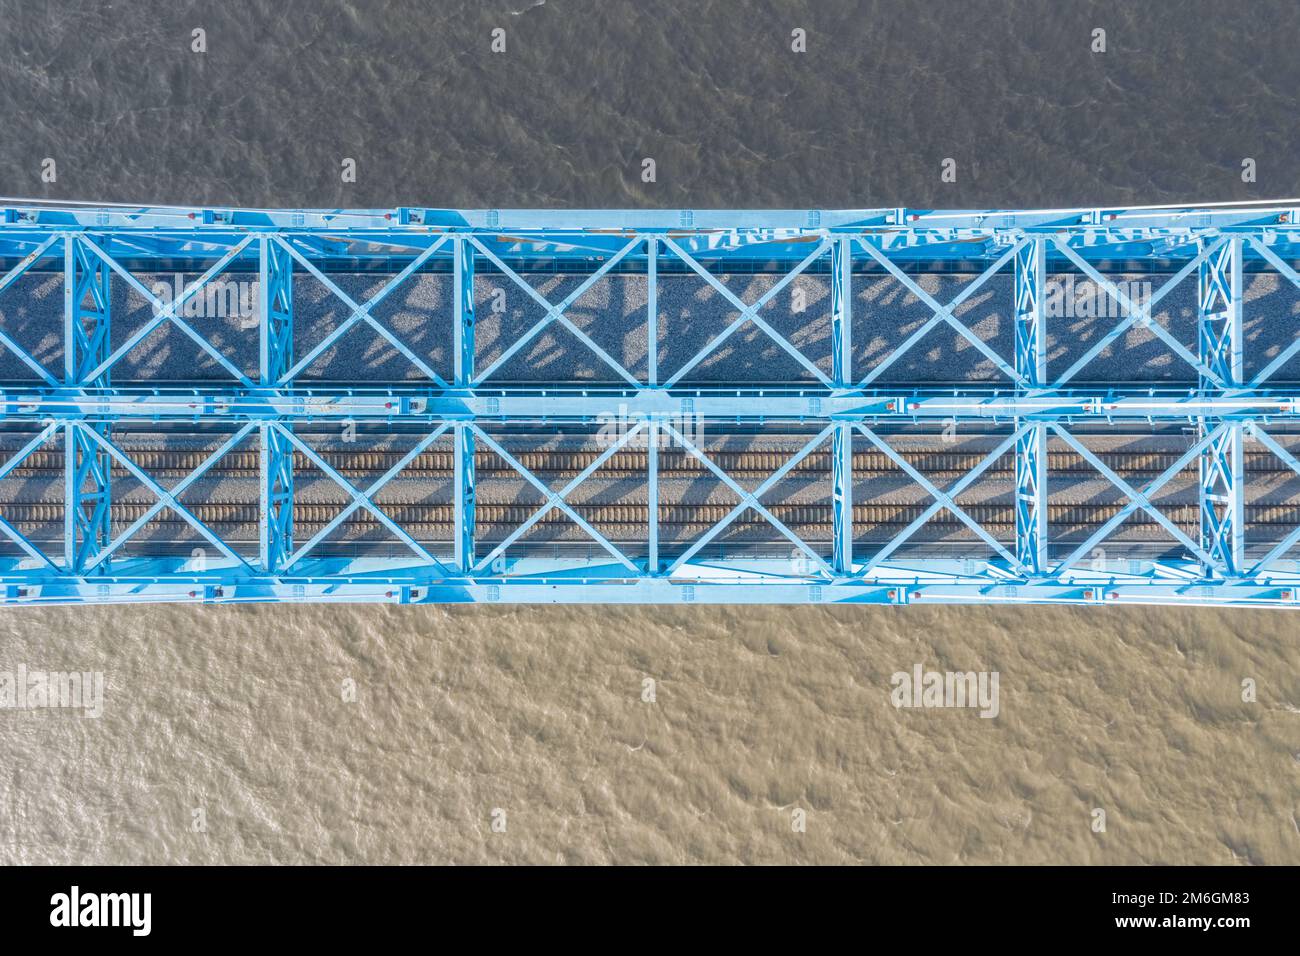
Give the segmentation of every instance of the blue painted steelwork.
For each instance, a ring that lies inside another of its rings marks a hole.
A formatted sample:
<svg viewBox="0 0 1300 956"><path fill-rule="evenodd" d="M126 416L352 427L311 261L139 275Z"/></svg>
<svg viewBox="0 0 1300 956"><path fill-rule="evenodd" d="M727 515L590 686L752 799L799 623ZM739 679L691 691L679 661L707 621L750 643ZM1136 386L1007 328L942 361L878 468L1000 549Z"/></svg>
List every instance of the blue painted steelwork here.
<svg viewBox="0 0 1300 956"><path fill-rule="evenodd" d="M1198 328L1199 352L1212 378L1203 372L1199 380L1202 391L1211 392L1217 387L1229 393L1243 385L1242 272L1242 240L1235 235L1218 246L1217 250L1200 264L1198 271ZM1199 458L1200 488L1200 546L1212 561L1205 571L1212 574L1216 568L1231 576L1241 573L1244 562L1244 473L1242 429L1234 428L1221 431L1207 443ZM1203 421L1199 427L1202 438L1206 437L1213 423Z"/></svg>
<svg viewBox="0 0 1300 956"><path fill-rule="evenodd" d="M291 601L605 603L1028 603L1295 606L1300 562L1287 556L1300 531L1246 548L1244 446L1250 440L1298 475L1300 462L1275 436L1300 426L1300 390L1276 376L1300 351L1300 335L1247 381L1243 363L1244 273L1269 270L1300 287L1300 206L1293 202L1209 206L1009 211L857 210L266 210L66 204L0 200L0 296L28 273L63 271L65 289L63 377L55 376L4 327L0 343L32 376L0 383L2 424L26 439L0 467L1 481L41 448L64 453L64 554L50 556L2 515L0 529L16 554L0 558L0 598L7 604ZM258 553L246 554L209 528L180 499L224 454L247 440L259 449ZM1045 287L1049 265L1088 277L1122 306L1123 317L1060 374L1048 376ZM441 440L452 443L454 532L444 547L421 542L384 510L379 493L422 452ZM647 368L635 375L566 313L603 276L644 275L647 286ZM568 498L617 452L645 446L648 520L643 548L608 539ZM444 376L372 314L375 308L421 270L452 275L451 371ZM881 452L931 499L917 517L883 544L866 549L854 534L854 447ZM1070 449L1127 498L1127 503L1081 541L1054 542L1049 519L1048 440ZM671 374L658 361L659 277L694 274L737 314L721 332ZM869 370L853 368L853 276L890 275L933 313ZM740 500L722 519L686 545L661 539L660 445L689 456ZM227 273L258 281L258 369L243 370L186 320L185 304ZM615 408L632 423L574 478L553 489L503 444L500 430L588 429ZM802 436L799 450L757 487L748 488L721 468L680 422L693 415L716 430L784 426ZM960 336L1003 377L1002 383L942 388L885 383L884 375L941 325ZM941 488L885 440L903 426L950 423L977 426L995 440L975 467ZM410 450L375 480L355 486L304 438L305 430L333 423L398 429L414 440ZM1199 376L1193 387L1084 382L1083 368L1135 326L1146 329ZM830 276L830 374L767 320L762 309L806 272ZM229 375L221 384L124 381L113 370L155 330L171 324ZM1195 437L1175 463L1137 488L1080 439L1134 426L1188 428ZM829 448L832 526L829 543L802 539L762 499L815 451ZM475 455L495 453L543 500L529 518L490 548L477 538ZM422 380L325 382L300 375L353 328L366 326L421 373ZM118 435L170 426L226 436L196 469L168 488L119 448ZM477 362L474 278L494 274L536 304L544 315L487 364ZM521 384L501 378L507 363L549 329L574 336L601 363L604 380ZM693 373L722 347L736 345L754 328L802 370L802 378L729 386L706 384ZM1014 273L1013 355L1006 356L955 317L958 309L1008 269ZM1014 457L1015 540L998 540L958 500L1006 454ZM295 455L326 475L348 498L344 509L306 541L294 536ZM346 308L346 318L309 350L294 347L293 276L311 276ZM131 547L140 528L165 510L177 515L218 552L211 561ZM1177 543L1159 558L1097 553L1125 520L1143 511ZM371 513L401 546L385 553L331 554L321 543L351 515ZM1198 281L1198 343L1195 353L1151 317L1156 306L1193 273ZM1200 534L1189 534L1154 504L1160 490L1192 463L1199 467ZM977 539L960 556L908 553L908 541L941 510L955 516ZM558 510L595 542L593 551L516 548L547 515ZM747 511L760 515L793 558L715 546ZM113 276L154 310L147 322L111 348ZM155 498L141 516L111 536L114 468ZM952 301L936 301L913 276L957 269L976 275ZM134 273L175 270L202 274L171 301L161 301ZM1148 300L1136 303L1109 276L1142 269L1168 277ZM336 282L338 273L374 270L395 277L363 303ZM770 272L776 280L750 304L717 277L730 272ZM585 277L560 301L550 301L524 276L538 270Z"/></svg>
<svg viewBox="0 0 1300 956"><path fill-rule="evenodd" d="M104 390L110 386L110 374L104 363L108 353L111 305L110 268L94 246L82 237L70 237L64 240L64 383L70 387ZM84 573L93 569L98 555L108 546L111 530L111 459L104 446L111 426L107 420L80 427L64 422L65 496L65 523L64 542L65 566L74 573Z"/></svg>
<svg viewBox="0 0 1300 956"><path fill-rule="evenodd" d="M1035 237L1019 247L1015 257L1014 294L1015 321L1013 329L1016 371L1021 375L1022 394L1039 392L1048 384L1047 365L1045 290L1046 280L1046 240ZM1048 566L1047 546L1048 542L1046 497L1047 447L1047 424L1034 422L1024 428L1017 442L1015 462L1016 530L1016 560L1031 574L1042 574Z"/></svg>
<svg viewBox="0 0 1300 956"><path fill-rule="evenodd" d="M263 572L276 572L284 568L293 549L293 504L294 498L293 449L284 432L265 420L258 424L260 505L259 520L259 549L260 567ZM287 251L267 235L258 241L259 263L259 316L265 317L259 324L259 388L273 388L288 375L293 355L293 300L292 261ZM282 422L286 429L292 427L289 422Z"/></svg>

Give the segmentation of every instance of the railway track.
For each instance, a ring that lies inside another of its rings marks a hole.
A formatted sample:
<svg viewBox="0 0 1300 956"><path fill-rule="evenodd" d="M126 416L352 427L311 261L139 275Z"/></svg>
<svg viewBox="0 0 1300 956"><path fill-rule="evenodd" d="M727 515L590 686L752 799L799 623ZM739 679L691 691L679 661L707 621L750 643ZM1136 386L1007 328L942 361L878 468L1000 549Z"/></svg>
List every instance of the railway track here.
<svg viewBox="0 0 1300 956"><path fill-rule="evenodd" d="M455 519L451 504L384 504L383 510L416 537L450 537ZM643 537L649 509L643 504L574 505L580 515L607 536ZM688 537L702 534L732 511L729 505L660 505L659 514L661 533ZM830 504L777 504L765 506L776 518L793 529L830 537L833 518ZM260 507L255 503L200 503L186 505L197 518L215 530L257 525ZM901 505L869 504L854 506L853 519L857 529L902 528L924 512L929 503ZM477 509L477 528L489 538L495 529L502 537L534 514L537 506L518 504L480 504ZM1058 529L1091 527L1105 522L1119 510L1119 505L1088 505L1049 506L1049 521ZM64 509L60 503L4 504L0 514L19 527L62 525ZM1245 518L1253 525L1291 528L1300 523L1300 503L1292 505L1247 505ZM342 506L299 503L294 508L295 534L301 541L312 535L338 514ZM976 504L963 507L970 516L993 533L1012 534L1015 519L1012 505ZM113 504L112 515L116 531L146 514L150 504L130 502ZM1191 534L1199 515L1196 504L1165 506L1163 513ZM733 530L762 529L769 537L777 534L761 516L749 511L735 519ZM373 515L361 508L350 516L347 523L359 532L383 527ZM153 529L188 527L181 518L163 510L151 522ZM952 530L965 527L955 516L942 511L930 518L930 526ZM574 526L566 514L554 509L538 521L542 527ZM1128 518L1130 524L1155 524L1152 519L1139 511Z"/></svg>
<svg viewBox="0 0 1300 956"><path fill-rule="evenodd" d="M453 463L452 451L434 446L411 461L380 498L380 507L418 541L451 541L456 516L450 502L429 500L429 487L451 482ZM260 510L252 492L246 502L200 501L194 491L226 485L226 497L237 484L247 489L260 476L257 452L240 450L223 457L185 497L186 506L221 538L255 541ZM484 501L492 481L519 481L519 474L495 454L480 451L475 463L481 496L476 508L476 532L482 549L500 541L534 514L536 503ZM645 503L592 501L571 503L577 513L615 543L644 541L649 517ZM733 510L730 493L726 503L661 503L658 516L664 542L686 543L706 533ZM919 501L859 500L852 511L858 538L888 538L917 519L932 503L928 496ZM39 544L58 547L65 513L61 502L18 498L0 503L0 515ZM521 464L555 488L593 463L601 450L511 449ZM833 513L829 500L799 503L764 501L769 511L803 539L828 541L833 535ZM126 446L124 452L166 487L198 467L210 451ZM977 466L987 451L907 449L898 454L941 487ZM319 452L326 462L360 487L398 462L405 451L326 448ZM1050 503L1047 514L1057 539L1085 534L1115 516L1122 502ZM720 449L707 454L726 473L752 486L783 466L792 452ZM1136 483L1167 470L1182 453L1170 450L1103 450L1096 455L1119 474ZM33 485L36 490L61 489L64 467L61 449L37 450L8 479ZM964 511L1004 543L1014 539L1015 512L1009 500L963 504ZM1246 505L1246 522L1255 527L1273 527L1278 538L1300 523L1300 503L1257 502ZM310 503L301 493L294 507L295 539L301 543L314 535L339 513L342 504ZM678 448L660 450L660 481L717 481L701 463ZM646 450L620 450L592 478L643 482L649 464ZM136 537L154 543L194 541L197 534L180 518L164 508ZM788 543L760 516L749 510L738 517L723 536L727 541ZM858 484L904 475L895 463L878 450L858 450L852 458ZM561 541L588 540L566 514L552 509L526 540ZM358 509L330 540L359 542L391 536L366 509ZM917 535L917 540L974 536L953 514L941 509ZM1097 470L1072 451L1049 451L1052 475L1097 479ZM117 500L111 509L114 535L146 514L153 500ZM794 479L828 479L831 467L830 453L818 451L791 469ZM1162 505L1163 512L1194 539L1200 511L1195 502ZM1270 452L1250 450L1244 465L1254 475L1291 474ZM332 484L304 454L294 456L302 491L315 483ZM980 479L1003 483L1003 498L1009 497L1012 468L1009 454ZM1128 517L1125 528L1156 528L1154 520L1140 511Z"/></svg>

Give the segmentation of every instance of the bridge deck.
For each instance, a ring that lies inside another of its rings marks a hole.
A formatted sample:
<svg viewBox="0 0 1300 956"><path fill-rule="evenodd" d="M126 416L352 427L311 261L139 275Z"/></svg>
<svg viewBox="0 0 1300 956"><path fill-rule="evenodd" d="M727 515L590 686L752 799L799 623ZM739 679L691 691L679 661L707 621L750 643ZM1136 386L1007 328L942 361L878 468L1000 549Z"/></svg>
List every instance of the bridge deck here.
<svg viewBox="0 0 1300 956"><path fill-rule="evenodd" d="M0 596L9 604L121 601L991 602L1295 604L1300 568L1291 551L1300 538L1299 210L1285 204L1172 209L1005 211L682 211L230 210L28 204L0 207Z"/></svg>

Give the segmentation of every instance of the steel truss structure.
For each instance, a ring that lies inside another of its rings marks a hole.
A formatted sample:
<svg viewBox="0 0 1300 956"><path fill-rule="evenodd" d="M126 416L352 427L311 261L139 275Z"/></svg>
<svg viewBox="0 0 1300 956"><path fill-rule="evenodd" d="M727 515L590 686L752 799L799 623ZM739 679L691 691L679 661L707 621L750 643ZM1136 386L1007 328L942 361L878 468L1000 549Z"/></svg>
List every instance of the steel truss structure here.
<svg viewBox="0 0 1300 956"><path fill-rule="evenodd" d="M1299 476L1300 463L1274 435L1297 423L1299 393L1274 378L1300 351L1300 335L1249 378L1243 365L1243 270L1271 270L1300 287L1300 206L1288 202L1184 208L946 211L898 209L823 211L264 210L110 206L4 201L0 206L0 316L6 291L28 272L61 271L64 285L63 368L53 372L0 324L0 342L32 375L0 387L3 425L32 435L0 468L3 480L40 447L63 451L64 547L52 555L0 517L12 555L0 559L0 597L10 605L176 601L752 603L1023 603L1295 606L1300 585L1299 526L1250 555L1245 542L1243 442L1258 443ZM252 441L261 455L258 553L244 553L210 529L179 499L223 454ZM455 537L439 550L417 540L376 502L378 492L423 450L448 439L454 449ZM647 436L648 535L638 551L611 542L566 499L612 455ZM659 449L665 441L693 457L741 500L726 518L688 546L667 550L659 540ZM1048 376L1045 289L1049 268L1070 269L1094 282L1122 305L1123 317L1066 370ZM592 283L613 274L641 275L647 283L648 373L636 376L565 314ZM420 270L449 272L455 287L451 373L441 374L371 314L381 301ZM866 553L854 540L853 442L881 451L929 496L931 504L889 542ZM664 375L657 360L659 277L669 271L698 275L738 316L690 361ZM557 490L534 474L498 440L500 426L545 431L593 423L614 408L623 408L633 424L580 474ZM864 270L891 276L934 314L868 371L853 368L851 276ZM1065 443L1128 501L1085 540L1061 547L1049 519L1048 440ZM686 414L714 429L792 423L812 433L803 448L754 490L731 478L678 424ZM256 274L258 367L253 375L186 322L183 306L224 273ZM357 488L300 436L303 427L347 422L418 430L418 442L378 480ZM998 440L981 462L950 487L939 488L884 440L898 426L945 422L978 425ZM1002 384L939 388L885 386L880 377L932 330L943 325L964 338L1004 377ZM763 503L764 494L818 447L830 447L833 533L829 546L801 539ZM1135 488L1078 438L1129 424L1193 428L1187 453L1152 481ZM1080 371L1135 326L1148 330L1199 376L1193 388L1085 382ZM531 518L489 550L476 536L476 450L490 448L545 498ZM424 374L422 382L303 382L299 374L351 329L367 325ZM760 311L801 273L826 274L832 292L829 372L766 321ZM536 300L546 316L489 364L476 361L474 276L487 269ZM229 436L197 469L169 488L118 447L118 433L172 423ZM230 374L228 383L114 382L120 361L169 323ZM750 324L807 373L797 379L721 387L694 382L692 371ZM500 382L502 367L548 327L564 327L609 370L608 381ZM1014 273L1014 354L1003 356L953 314L989 277ZM999 540L964 510L957 497L1004 455L1014 455L1015 541ZM307 541L294 534L295 454L304 456L348 494L348 507ZM348 317L312 349L296 350L294 340L294 275L314 277L348 309ZM218 554L198 568L186 555L123 553L138 530L166 509L190 525ZM748 510L759 514L807 560L712 554L708 545ZM329 555L317 548L332 529L364 508L405 546L405 554ZM596 555L515 553L513 547L545 515L558 509L598 544ZM1090 556L1138 511L1152 517L1176 542L1173 552L1147 559ZM941 509L957 517L980 542L958 557L906 556L900 548ZM1190 534L1159 511L1152 499L1179 471L1199 467L1200 535ZM1198 341L1191 349L1151 316L1172 288L1193 277L1198 286ZM110 282L116 280L153 305L154 317L128 335L113 335ZM157 502L126 528L112 521L114 470L147 487ZM952 302L936 301L913 275L946 269L978 274ZM716 277L730 271L771 272L777 279L756 302L744 302ZM339 272L394 272L394 279L366 302L354 301L335 280ZM136 275L168 270L202 273L177 298L161 301ZM552 303L523 277L530 270L586 276L577 290ZM1164 274L1151 300L1135 303L1109 275L1142 270Z"/></svg>

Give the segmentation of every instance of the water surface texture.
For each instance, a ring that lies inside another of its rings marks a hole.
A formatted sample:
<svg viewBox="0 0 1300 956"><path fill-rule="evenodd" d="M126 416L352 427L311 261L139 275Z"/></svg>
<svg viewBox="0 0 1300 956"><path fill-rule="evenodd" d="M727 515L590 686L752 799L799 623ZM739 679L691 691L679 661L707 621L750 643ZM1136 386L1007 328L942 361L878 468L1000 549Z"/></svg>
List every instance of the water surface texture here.
<svg viewBox="0 0 1300 956"><path fill-rule="evenodd" d="M337 606L9 609L0 614L0 667L104 672L104 716L0 709L0 862L475 862L1300 863L1300 618L1284 613L1146 609L563 608L381 608ZM517 0L507 3L70 3L47 6L0 1L0 194L84 200L294 206L1012 206L1232 200L1300 195L1296 40L1300 11L1293 3L1216 4L584 2ZM1001 713L992 720L968 710L897 710L890 704L890 674L923 668L999 672ZM640 182L642 158L656 159L657 183ZM791 52L792 29L807 30L808 52ZM945 157L957 159L957 182L939 181ZM1090 52L1093 29L1106 29L1107 53ZM357 182L340 181L342 159L356 159ZM506 29L506 53L489 51L495 27ZM1244 157L1256 159L1258 182L1241 181ZM191 52L192 30L206 30L207 53ZM57 182L41 182L44 158L56 160ZM1242 701L1242 680L1255 681L1257 701Z"/></svg>

